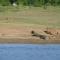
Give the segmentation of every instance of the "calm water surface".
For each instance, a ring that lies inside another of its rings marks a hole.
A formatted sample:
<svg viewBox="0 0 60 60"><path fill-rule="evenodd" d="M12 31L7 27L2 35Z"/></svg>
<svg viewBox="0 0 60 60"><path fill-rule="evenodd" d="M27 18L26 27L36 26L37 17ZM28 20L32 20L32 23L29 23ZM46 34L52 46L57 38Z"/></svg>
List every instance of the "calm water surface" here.
<svg viewBox="0 0 60 60"><path fill-rule="evenodd" d="M60 44L56 45L50 44L40 45L26 44L0 44L0 60L60 60Z"/></svg>

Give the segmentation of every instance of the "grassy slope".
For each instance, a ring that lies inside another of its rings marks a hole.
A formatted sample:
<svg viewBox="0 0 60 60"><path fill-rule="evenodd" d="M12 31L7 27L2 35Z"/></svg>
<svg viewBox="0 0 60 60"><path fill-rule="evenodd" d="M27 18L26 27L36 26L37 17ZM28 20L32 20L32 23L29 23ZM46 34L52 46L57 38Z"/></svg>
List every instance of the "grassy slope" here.
<svg viewBox="0 0 60 60"><path fill-rule="evenodd" d="M17 8L13 7L9 6L11 7L3 7L5 8L1 7L0 8L1 8L0 11L0 26L9 24L10 25L15 25L13 24L17 25L21 25L26 26L24 25L30 26L34 26L35 24L35 27L38 26L42 25L45 26L57 28L60 28L60 8L58 7L48 7L45 11L43 8L35 7L30 7L32 8L26 7L19 7Z"/></svg>

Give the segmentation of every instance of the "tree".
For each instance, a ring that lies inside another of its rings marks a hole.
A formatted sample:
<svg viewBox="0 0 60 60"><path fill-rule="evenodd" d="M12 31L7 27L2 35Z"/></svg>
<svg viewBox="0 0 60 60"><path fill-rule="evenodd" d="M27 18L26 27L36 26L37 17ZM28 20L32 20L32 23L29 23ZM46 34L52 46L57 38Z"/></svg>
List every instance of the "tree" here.
<svg viewBox="0 0 60 60"><path fill-rule="evenodd" d="M43 0L44 4L44 9L48 8L47 7L48 0Z"/></svg>

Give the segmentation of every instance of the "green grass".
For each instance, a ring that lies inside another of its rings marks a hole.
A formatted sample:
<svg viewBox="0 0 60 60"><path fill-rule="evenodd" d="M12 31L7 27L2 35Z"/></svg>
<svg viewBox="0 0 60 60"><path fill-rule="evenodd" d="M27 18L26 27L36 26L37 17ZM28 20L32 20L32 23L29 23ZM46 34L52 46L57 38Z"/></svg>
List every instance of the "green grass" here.
<svg viewBox="0 0 60 60"><path fill-rule="evenodd" d="M27 6L23 7L25 6L14 7L10 6L5 6L7 7L0 7L0 26L5 25L9 25L7 24L11 25L9 24L20 25L24 25L22 26L26 25L31 26L29 25L33 26L37 26L35 27L43 25L44 26L52 27L56 28L60 28L60 7L56 6L57 7L52 7L50 6L46 9L41 8L43 7L30 7L30 8Z"/></svg>

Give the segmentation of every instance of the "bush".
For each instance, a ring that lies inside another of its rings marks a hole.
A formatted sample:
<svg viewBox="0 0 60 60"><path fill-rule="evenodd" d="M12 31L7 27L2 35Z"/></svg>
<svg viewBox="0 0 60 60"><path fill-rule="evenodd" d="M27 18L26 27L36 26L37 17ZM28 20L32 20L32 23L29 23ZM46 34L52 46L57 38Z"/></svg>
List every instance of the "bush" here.
<svg viewBox="0 0 60 60"><path fill-rule="evenodd" d="M51 5L60 5L60 0L17 0L17 4L30 6L41 6L46 4L47 3ZM10 4L9 1L10 0L0 0L0 5L5 6Z"/></svg>

